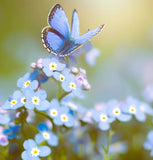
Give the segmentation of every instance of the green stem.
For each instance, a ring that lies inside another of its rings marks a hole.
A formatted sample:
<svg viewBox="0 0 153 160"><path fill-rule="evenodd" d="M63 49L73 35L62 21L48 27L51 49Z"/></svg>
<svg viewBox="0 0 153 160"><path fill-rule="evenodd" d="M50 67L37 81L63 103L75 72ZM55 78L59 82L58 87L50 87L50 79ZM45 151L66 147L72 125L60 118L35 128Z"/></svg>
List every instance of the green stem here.
<svg viewBox="0 0 153 160"><path fill-rule="evenodd" d="M38 131L35 127L31 125L26 122L25 122L28 127L32 129L36 134Z"/></svg>
<svg viewBox="0 0 153 160"><path fill-rule="evenodd" d="M39 114L45 117L50 120L53 125L53 121L51 117L44 112L36 110L35 108L34 111L34 112Z"/></svg>
<svg viewBox="0 0 153 160"><path fill-rule="evenodd" d="M60 101L66 96L70 93L72 92L66 92L64 93L59 97L59 101Z"/></svg>
<svg viewBox="0 0 153 160"><path fill-rule="evenodd" d="M112 137L114 133L112 130L109 130L108 139L107 147L105 148L103 145L104 152L105 150L104 160L110 160L112 158L110 154L109 156L109 149L111 142Z"/></svg>

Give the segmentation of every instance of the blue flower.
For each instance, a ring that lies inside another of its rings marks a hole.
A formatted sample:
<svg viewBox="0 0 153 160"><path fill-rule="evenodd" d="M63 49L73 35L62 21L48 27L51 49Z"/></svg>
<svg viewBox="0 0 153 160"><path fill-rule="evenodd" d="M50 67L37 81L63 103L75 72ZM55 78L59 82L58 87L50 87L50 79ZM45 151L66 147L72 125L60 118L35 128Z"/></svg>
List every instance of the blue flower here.
<svg viewBox="0 0 153 160"><path fill-rule="evenodd" d="M35 69L34 69L30 75L31 78L36 80L40 83L44 83L47 82L48 78L44 73L45 72L41 72L43 71L37 68Z"/></svg>
<svg viewBox="0 0 153 160"><path fill-rule="evenodd" d="M142 108L139 101L138 100L133 98L134 97L129 97L126 99L125 106L123 108L123 112L126 113L136 116L134 117L139 121L145 121L146 117L145 113Z"/></svg>
<svg viewBox="0 0 153 160"><path fill-rule="evenodd" d="M52 99L52 102L51 100L49 108L47 112L48 113L50 117L54 118L59 115L60 109L61 107L57 99Z"/></svg>
<svg viewBox="0 0 153 160"><path fill-rule="evenodd" d="M72 74L68 74L65 81L63 81L62 86L62 87L64 90L64 91L68 92L72 92L72 94L80 98L83 98L84 95L83 94L81 88L77 85L75 77L76 76Z"/></svg>
<svg viewBox="0 0 153 160"><path fill-rule="evenodd" d="M60 110L59 115L58 113L58 117L57 115L53 120L53 122L57 125L62 126L60 125L65 125L66 127L70 127L74 126L74 121L75 123L74 118L69 112L69 108L67 107L61 107Z"/></svg>
<svg viewBox="0 0 153 160"><path fill-rule="evenodd" d="M62 83L63 82L66 80L67 80L67 78L70 73L70 69L69 68L65 68L61 73L57 72L54 73L54 78Z"/></svg>
<svg viewBox="0 0 153 160"><path fill-rule="evenodd" d="M107 108L108 115L111 117L116 118L121 121L128 121L133 117L129 114L127 114L123 113L122 109L124 106L125 105L120 103L116 100L112 100L110 101L106 104Z"/></svg>
<svg viewBox="0 0 153 160"><path fill-rule="evenodd" d="M105 105L105 107L98 111L94 110L92 113L92 117L97 123L98 121L99 127L100 129L106 131L104 130L108 130L110 127L110 123L111 123L116 119L112 117L109 117L107 112L107 108Z"/></svg>
<svg viewBox="0 0 153 160"><path fill-rule="evenodd" d="M39 144L44 141L47 141L48 144L52 146L57 146L58 144L58 137L55 135L48 129L47 125L43 124L44 123L39 123L38 128L38 129L40 133L36 134L35 139L37 143L38 144Z"/></svg>
<svg viewBox="0 0 153 160"><path fill-rule="evenodd" d="M143 145L146 150L151 150L150 156L153 156L153 130L149 132L147 136L147 140Z"/></svg>
<svg viewBox="0 0 153 160"><path fill-rule="evenodd" d="M33 80L30 76L30 73L26 73L24 76L19 79L18 78L17 85L20 89L21 87L21 89L24 93L26 90L35 90L38 86L38 81L37 80Z"/></svg>
<svg viewBox="0 0 153 160"><path fill-rule="evenodd" d="M58 57L54 55L52 55L51 58L49 58L43 59L42 64L43 68L43 72L47 75L46 76L50 77L54 75L55 71L62 71L65 67L66 65L62 63L60 63Z"/></svg>
<svg viewBox="0 0 153 160"><path fill-rule="evenodd" d="M8 139L12 139L16 137L17 133L21 132L20 131L20 126L22 125L12 125L14 126L9 126L9 128L8 129L4 129L3 133L8 136Z"/></svg>
<svg viewBox="0 0 153 160"><path fill-rule="evenodd" d="M11 109L16 109L23 106L23 104L21 100L21 96L22 98L23 96L22 92L17 90L17 91L14 92L12 97L11 95L9 99L9 100L5 102L5 103L2 107L2 109L6 109L4 110Z"/></svg>
<svg viewBox="0 0 153 160"><path fill-rule="evenodd" d="M24 153L23 151L21 156L23 160L40 160L39 156L40 157L45 157L51 154L51 149L47 146L40 146L38 147L35 141L31 139L27 140L26 140L23 145L23 146L25 150Z"/></svg>
<svg viewBox="0 0 153 160"><path fill-rule="evenodd" d="M46 92L43 90L39 90L36 92L27 90L25 93L26 100L25 107L28 109L32 109L36 108L38 110L43 111L48 109L49 107L49 102L46 100L47 96Z"/></svg>

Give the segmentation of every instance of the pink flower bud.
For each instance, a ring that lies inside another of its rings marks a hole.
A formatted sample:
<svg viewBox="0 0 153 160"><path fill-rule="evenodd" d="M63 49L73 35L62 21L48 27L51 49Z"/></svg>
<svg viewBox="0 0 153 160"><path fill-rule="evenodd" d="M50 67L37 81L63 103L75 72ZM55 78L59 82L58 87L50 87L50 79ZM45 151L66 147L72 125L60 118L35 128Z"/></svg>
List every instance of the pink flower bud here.
<svg viewBox="0 0 153 160"><path fill-rule="evenodd" d="M76 67L72 67L71 69L72 73L78 73L78 69Z"/></svg>
<svg viewBox="0 0 153 160"><path fill-rule="evenodd" d="M37 66L38 68L42 68L42 60L44 59L41 58L37 60Z"/></svg>
<svg viewBox="0 0 153 160"><path fill-rule="evenodd" d="M31 65L30 65L32 68L36 68L36 63L31 63Z"/></svg>
<svg viewBox="0 0 153 160"><path fill-rule="evenodd" d="M85 85L84 88L88 90L91 89L91 85L89 84Z"/></svg>

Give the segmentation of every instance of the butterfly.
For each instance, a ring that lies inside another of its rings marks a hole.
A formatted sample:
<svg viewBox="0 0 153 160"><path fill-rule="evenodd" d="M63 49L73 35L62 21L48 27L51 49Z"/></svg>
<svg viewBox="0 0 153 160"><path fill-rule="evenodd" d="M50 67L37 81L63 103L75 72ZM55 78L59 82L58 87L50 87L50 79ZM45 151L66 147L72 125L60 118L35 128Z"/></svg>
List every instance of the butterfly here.
<svg viewBox="0 0 153 160"><path fill-rule="evenodd" d="M98 33L99 33L104 26L105 25L102 25L80 36L79 19L78 14L76 10L73 11L71 27L71 34L69 25L68 20L64 11L60 4L56 4L51 10L48 16L48 22L49 26L45 27L42 31L42 35L41 36L44 47L49 51L47 52L51 52L56 55L60 57L63 57L68 56L73 54L73 52L79 48L86 42Z"/></svg>

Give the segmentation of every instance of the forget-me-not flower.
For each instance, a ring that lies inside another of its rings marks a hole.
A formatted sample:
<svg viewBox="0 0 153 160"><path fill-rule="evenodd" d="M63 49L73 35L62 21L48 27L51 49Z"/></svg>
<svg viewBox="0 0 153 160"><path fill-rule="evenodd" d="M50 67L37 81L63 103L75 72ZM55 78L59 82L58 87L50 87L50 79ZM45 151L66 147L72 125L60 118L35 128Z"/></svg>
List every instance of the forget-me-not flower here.
<svg viewBox="0 0 153 160"><path fill-rule="evenodd" d="M116 118L121 121L128 121L133 117L129 114L127 114L123 113L122 109L124 106L122 105L125 105L120 103L116 100L111 100L106 104L107 108L107 111L109 116L115 118Z"/></svg>
<svg viewBox="0 0 153 160"><path fill-rule="evenodd" d="M12 139L16 137L16 136L20 131L20 126L22 125L10 125L8 129L4 129L3 133L8 136L8 139Z"/></svg>
<svg viewBox="0 0 153 160"><path fill-rule="evenodd" d="M17 91L14 92L13 95L9 97L9 100L5 102L5 103L2 107L2 109L6 109L4 110L11 109L16 109L23 106L22 99L21 99L23 96L22 92L17 90Z"/></svg>
<svg viewBox="0 0 153 160"><path fill-rule="evenodd" d="M28 90L25 92L26 101L25 106L27 109L32 109L36 108L38 110L43 111L48 109L49 107L49 102L45 99L47 98L47 94L46 91L39 89L41 90L39 90L36 92Z"/></svg>
<svg viewBox="0 0 153 160"><path fill-rule="evenodd" d="M40 133L36 134L35 139L37 143L38 144L39 144L44 141L47 141L48 144L52 146L57 146L58 144L58 137L55 135L48 129L47 125L43 124L44 123L39 123L38 128L38 129Z"/></svg>
<svg viewBox="0 0 153 160"><path fill-rule="evenodd" d="M102 109L98 111L94 110L92 113L92 117L97 123L98 121L99 127L100 129L106 131L104 130L108 130L110 127L110 123L111 123L116 119L112 117L109 117L107 111L107 107L105 107L103 108Z"/></svg>
<svg viewBox="0 0 153 160"><path fill-rule="evenodd" d="M54 55L50 55L52 56L49 58L43 59L42 63L43 69L42 67L44 74L45 72L46 76L50 77L53 76L55 71L62 71L65 67L66 65L62 63L60 63L58 57Z"/></svg>
<svg viewBox="0 0 153 160"><path fill-rule="evenodd" d="M47 112L51 118L55 118L57 115L58 117L58 115L60 111L61 106L60 105L57 99L52 99L50 103L49 108Z"/></svg>
<svg viewBox="0 0 153 160"><path fill-rule="evenodd" d="M60 125L65 125L67 127L72 127L73 126L75 121L73 116L69 113L69 108L67 107L61 107L60 110L59 115L58 113L58 117L57 115L53 120L53 122L57 125L62 126Z"/></svg>
<svg viewBox="0 0 153 160"><path fill-rule="evenodd" d="M34 140L30 139L25 141L24 142L23 146L25 150L24 153L23 151L21 156L23 160L40 160L39 156L40 157L45 157L51 154L51 149L47 146L37 146L36 142Z"/></svg>
<svg viewBox="0 0 153 160"><path fill-rule="evenodd" d="M134 117L139 121L145 121L146 117L146 116L144 112L141 107L140 102L136 99L132 97L128 97L126 100L125 104L123 108L123 112L136 116Z"/></svg>
<svg viewBox="0 0 153 160"><path fill-rule="evenodd" d="M33 80L31 76L30 77L30 73L26 73L24 76L18 79L17 84L18 87L21 88L21 89L24 93L26 90L35 90L38 86L38 81L37 80Z"/></svg>
<svg viewBox="0 0 153 160"><path fill-rule="evenodd" d="M71 74L70 74L66 76L68 77L67 78L64 82L63 80L62 87L64 90L64 91L68 92L72 92L72 94L80 98L83 97L83 94L81 89L76 82L75 75Z"/></svg>

